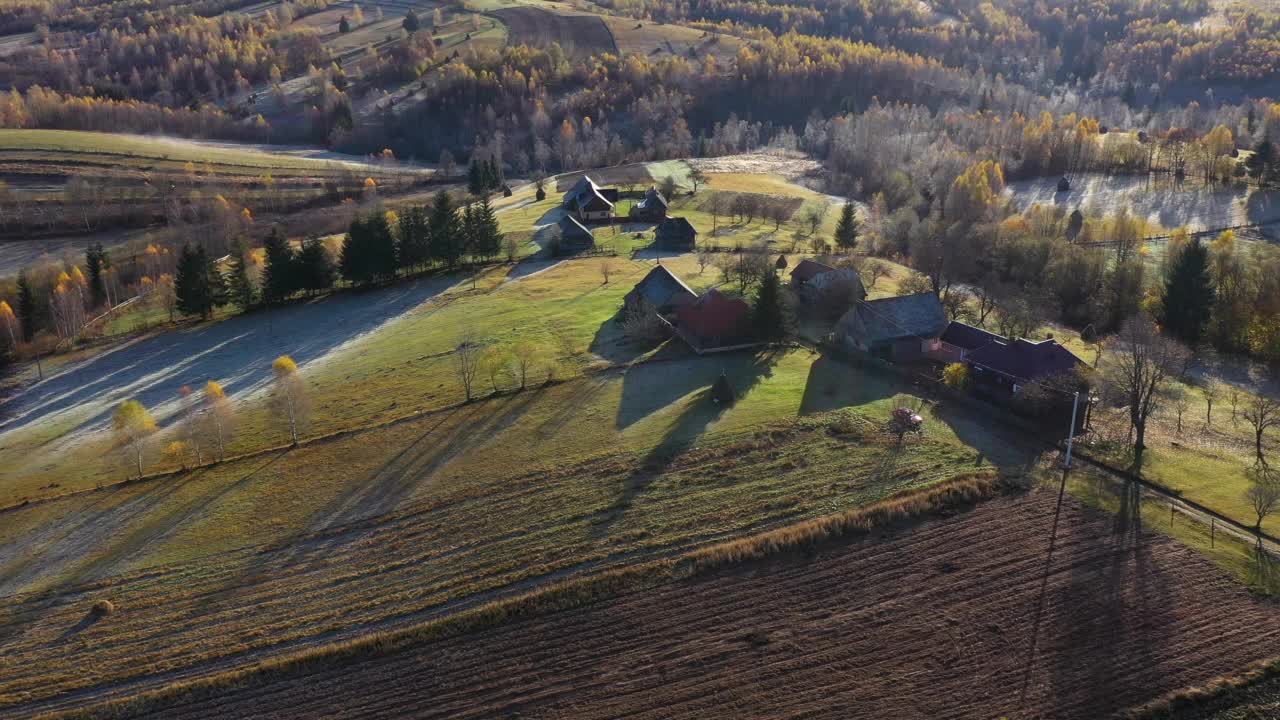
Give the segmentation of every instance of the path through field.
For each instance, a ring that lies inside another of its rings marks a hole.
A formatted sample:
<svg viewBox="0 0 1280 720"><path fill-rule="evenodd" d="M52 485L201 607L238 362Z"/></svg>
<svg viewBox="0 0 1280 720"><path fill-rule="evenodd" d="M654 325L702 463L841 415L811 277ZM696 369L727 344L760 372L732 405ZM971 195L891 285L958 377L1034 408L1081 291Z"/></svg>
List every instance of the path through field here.
<svg viewBox="0 0 1280 720"><path fill-rule="evenodd" d="M249 715L480 718L663 718L732 717L1089 719L1107 717L1173 690L1198 684L1272 654L1280 632L1280 610L1254 598L1195 551L1067 499L1056 515L1057 493L1043 489L1028 496L991 501L968 513L881 535L881 540L830 543L808 556L797 553L593 605L429 644L357 663L320 664L268 683L160 708L151 717L217 718Z"/></svg>

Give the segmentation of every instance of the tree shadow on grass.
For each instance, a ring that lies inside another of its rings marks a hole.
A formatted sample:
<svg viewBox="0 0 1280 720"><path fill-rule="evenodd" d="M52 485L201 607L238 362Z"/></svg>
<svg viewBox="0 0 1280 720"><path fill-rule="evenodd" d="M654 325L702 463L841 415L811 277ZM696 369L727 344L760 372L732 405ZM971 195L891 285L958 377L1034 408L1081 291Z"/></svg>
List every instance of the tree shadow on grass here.
<svg viewBox="0 0 1280 720"><path fill-rule="evenodd" d="M593 531L596 537L606 537L649 484L662 475L705 434L706 430L734 404L741 401L759 382L772 375L772 369L784 353L778 349L757 353L730 353L691 360L693 366L676 369L663 365L648 367L656 376L633 377L634 368L624 380L623 399L619 406L618 428L622 429L675 401L687 397L687 404L657 443L640 459L632 472L621 481L617 496L601 522L596 524ZM711 390L722 371L734 391L735 403L717 402Z"/></svg>

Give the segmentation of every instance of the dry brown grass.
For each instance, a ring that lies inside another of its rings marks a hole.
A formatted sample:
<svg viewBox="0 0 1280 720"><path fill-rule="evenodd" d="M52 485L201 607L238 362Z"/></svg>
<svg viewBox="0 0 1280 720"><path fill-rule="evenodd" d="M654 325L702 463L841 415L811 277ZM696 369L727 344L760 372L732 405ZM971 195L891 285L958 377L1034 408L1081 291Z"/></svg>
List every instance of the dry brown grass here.
<svg viewBox="0 0 1280 720"><path fill-rule="evenodd" d="M1259 683L1280 677L1280 656L1253 664L1240 673L1219 677L1205 684L1182 689L1166 695L1150 703L1132 709L1126 716L1130 720L1144 720L1168 717L1180 711L1188 710L1213 700L1224 698Z"/></svg>
<svg viewBox="0 0 1280 720"><path fill-rule="evenodd" d="M440 619L394 631L380 632L268 660L234 671L169 684L160 689L82 709L40 716L46 720L80 718L115 718L150 712L173 702L197 700L287 675L380 655L545 614L575 608L704 573L738 563L803 549L827 540L862 535L874 529L932 516L954 513L1000 493L1022 486L990 473L948 481L924 491L904 493L859 510L848 511L702 549L688 554L608 571L489 603Z"/></svg>

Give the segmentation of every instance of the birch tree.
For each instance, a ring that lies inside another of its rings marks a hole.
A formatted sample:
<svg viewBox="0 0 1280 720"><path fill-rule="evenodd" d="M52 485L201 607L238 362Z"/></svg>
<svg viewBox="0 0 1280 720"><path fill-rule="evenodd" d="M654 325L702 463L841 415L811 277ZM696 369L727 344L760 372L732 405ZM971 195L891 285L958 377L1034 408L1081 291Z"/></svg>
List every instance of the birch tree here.
<svg viewBox="0 0 1280 720"><path fill-rule="evenodd" d="M158 430L154 419L143 405L135 400L126 400L119 405L113 417L112 428L119 444L128 448L134 458L138 477L143 475L143 456L147 439Z"/></svg>
<svg viewBox="0 0 1280 720"><path fill-rule="evenodd" d="M281 413L288 423L291 445L296 446L299 440L298 429L305 405L305 389L295 361L289 355L281 355L272 364L275 385Z"/></svg>

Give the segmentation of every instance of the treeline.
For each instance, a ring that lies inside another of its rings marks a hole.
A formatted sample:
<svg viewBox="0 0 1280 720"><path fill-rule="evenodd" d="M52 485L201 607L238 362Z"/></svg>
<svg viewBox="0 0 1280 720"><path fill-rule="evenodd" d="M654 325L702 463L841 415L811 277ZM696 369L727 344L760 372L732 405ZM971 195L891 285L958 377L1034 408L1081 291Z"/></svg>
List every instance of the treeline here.
<svg viewBox="0 0 1280 720"><path fill-rule="evenodd" d="M202 104L194 108L170 108L155 103L82 96L58 92L35 84L22 92L0 93L0 127L13 129L32 128L78 130L105 132L161 133L196 138L212 138L261 142L270 138L270 126L260 114L241 120L210 104Z"/></svg>

